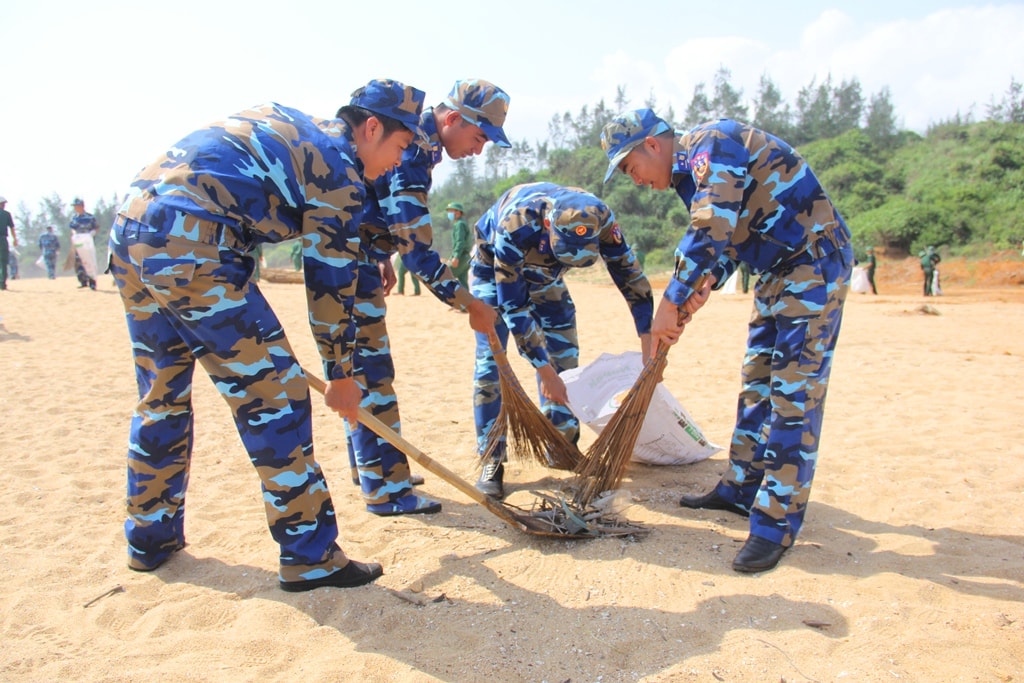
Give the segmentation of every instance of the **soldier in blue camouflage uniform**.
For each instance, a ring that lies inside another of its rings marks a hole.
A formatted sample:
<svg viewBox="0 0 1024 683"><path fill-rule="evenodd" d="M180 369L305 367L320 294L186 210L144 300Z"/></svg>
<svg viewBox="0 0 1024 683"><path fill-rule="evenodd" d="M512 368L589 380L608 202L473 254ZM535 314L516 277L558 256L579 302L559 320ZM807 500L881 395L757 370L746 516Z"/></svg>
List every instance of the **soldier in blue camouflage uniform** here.
<svg viewBox="0 0 1024 683"><path fill-rule="evenodd" d="M501 316L495 330L504 348L510 329L520 353L536 370L541 396L541 410L566 439L575 443L579 437L579 421L567 406L568 397L559 372L578 367L579 351L574 304L563 277L569 268L585 268L602 260L629 306L645 358L650 349L653 300L650 284L616 223L614 213L595 196L581 189L541 182L516 186L504 193L476 224L476 250L472 262L472 293L498 309ZM474 414L479 455L485 454L488 434L501 408L499 374L487 335L478 332L474 381ZM496 499L503 497L504 447L502 442L484 467L475 487Z"/></svg>
<svg viewBox="0 0 1024 683"><path fill-rule="evenodd" d="M69 224L74 256L74 268L81 289L87 287L92 290L96 290L97 267L95 245L93 239L99 230L99 226L94 216L84 210L84 202L81 198L75 197L72 204L75 213Z"/></svg>
<svg viewBox="0 0 1024 683"><path fill-rule="evenodd" d="M59 239L55 233L53 226L47 226L46 231L41 234L38 240L38 245L41 251L46 269L48 278L51 279L56 279L56 267L58 254L60 247Z"/></svg>
<svg viewBox="0 0 1024 683"><path fill-rule="evenodd" d="M503 90L484 80L457 81L445 101L424 111L419 122L426 136L420 145L407 148L400 166L375 181L370 191L371 199L361 227L362 247L355 316L360 329L354 366L367 382L362 406L395 430L400 432L400 416L393 384L395 373L385 321L385 294L396 280L389 256L396 251L406 267L446 304L468 311L471 329L486 333L493 332L496 313L491 307L469 294L432 246L432 224L427 201L434 167L441 162L443 151L454 160L481 153L488 140L502 146L511 146L502 128L510 99ZM442 508L438 502L413 493L408 462L403 453L365 427L354 424L349 435L350 459L356 469L368 511L378 515L420 514L437 512Z"/></svg>
<svg viewBox="0 0 1024 683"><path fill-rule="evenodd" d="M355 421L362 392L352 370L356 336L353 312L359 244L358 223L365 199L365 182L397 164L405 147L416 138L424 93L393 81L371 81L331 120L322 120L274 103L247 110L186 136L136 177L111 231L112 272L122 296L135 360L140 399L131 422L128 458L127 536L130 569L152 571L185 545L184 506L192 444L191 378L198 360L231 408L240 438L260 478L271 535L280 546L280 586L287 591L362 585L382 575L380 564L350 561L336 543L338 527L327 483L313 453L309 386L278 320L256 284L251 281L256 245L301 237L310 324L328 381L325 402L348 421Z"/></svg>
<svg viewBox="0 0 1024 683"><path fill-rule="evenodd" d="M690 317L706 300L711 284L723 284L741 261L762 275L757 283L728 470L709 494L682 497L681 506L726 510L750 517L750 535L732 564L735 571L756 572L773 568L800 532L815 470L827 386L853 261L849 230L804 159L785 141L747 125L724 119L679 133L647 108L620 115L604 128L601 143L610 160L606 181L617 167L639 184L658 190L673 189L689 208L692 224L677 246L675 273L656 312L651 334L657 346L676 343ZM694 289L706 274L708 281L697 293Z"/></svg>

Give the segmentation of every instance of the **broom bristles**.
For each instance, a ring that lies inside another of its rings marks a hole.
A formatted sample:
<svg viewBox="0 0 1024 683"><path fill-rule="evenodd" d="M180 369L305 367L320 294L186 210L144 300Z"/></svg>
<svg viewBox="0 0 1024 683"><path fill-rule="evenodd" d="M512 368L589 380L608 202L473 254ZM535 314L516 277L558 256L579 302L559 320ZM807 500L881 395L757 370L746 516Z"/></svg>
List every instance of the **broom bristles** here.
<svg viewBox="0 0 1024 683"><path fill-rule="evenodd" d="M661 375L667 364L667 348L658 351L654 359L646 363L642 371L614 414L599 436L587 451L577 470L574 503L580 506L587 506L598 494L618 488L625 474L654 392L660 380Z"/></svg>
<svg viewBox="0 0 1024 683"><path fill-rule="evenodd" d="M491 346L499 371L499 385L502 402L498 415L488 432L484 454L479 463L480 468L492 456L501 443L505 443L506 454L510 462L523 464L536 462L556 469L575 470L583 456L576 445L568 441L565 437L543 414L528 396L515 375L503 350L492 341Z"/></svg>
<svg viewBox="0 0 1024 683"><path fill-rule="evenodd" d="M639 376L614 415L588 450L581 464L577 469L575 503L585 507L598 495L606 491L617 489L624 477L654 392L667 365L668 346L662 346L644 366ZM705 273L694 284L694 293L704 288L709 276ZM678 321L681 326L690 319L691 313L680 310Z"/></svg>

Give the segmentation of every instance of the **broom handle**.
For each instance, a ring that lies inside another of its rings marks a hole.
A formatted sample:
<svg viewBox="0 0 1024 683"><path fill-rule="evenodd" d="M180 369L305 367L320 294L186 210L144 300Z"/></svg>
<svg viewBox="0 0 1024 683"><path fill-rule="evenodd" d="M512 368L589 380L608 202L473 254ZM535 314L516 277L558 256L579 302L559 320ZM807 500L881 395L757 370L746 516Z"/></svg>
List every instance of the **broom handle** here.
<svg viewBox="0 0 1024 683"><path fill-rule="evenodd" d="M359 407L359 422L381 437L425 469L454 487L517 529L529 532L528 528L516 519L511 512L495 502L443 465L428 456L364 408ZM309 386L321 394L326 392L326 383L318 377L306 373Z"/></svg>

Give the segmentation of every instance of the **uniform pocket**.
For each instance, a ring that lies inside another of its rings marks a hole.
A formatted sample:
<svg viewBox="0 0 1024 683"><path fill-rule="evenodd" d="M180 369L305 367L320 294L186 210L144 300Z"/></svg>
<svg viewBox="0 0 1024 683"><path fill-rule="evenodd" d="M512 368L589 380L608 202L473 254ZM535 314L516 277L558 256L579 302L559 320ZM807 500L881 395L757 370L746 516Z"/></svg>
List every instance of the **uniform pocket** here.
<svg viewBox="0 0 1024 683"><path fill-rule="evenodd" d="M144 259L141 269L140 278L144 284L160 288L183 287L192 281L195 273L196 263L194 259L182 258L172 258L155 256Z"/></svg>

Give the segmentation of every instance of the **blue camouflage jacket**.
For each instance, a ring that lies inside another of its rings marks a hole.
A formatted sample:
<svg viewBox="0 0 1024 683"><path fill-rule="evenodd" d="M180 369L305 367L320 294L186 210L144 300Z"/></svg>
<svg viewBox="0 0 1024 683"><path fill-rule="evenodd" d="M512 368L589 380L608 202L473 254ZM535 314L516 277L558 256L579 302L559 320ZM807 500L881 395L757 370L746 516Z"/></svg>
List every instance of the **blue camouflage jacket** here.
<svg viewBox="0 0 1024 683"><path fill-rule="evenodd" d="M361 165L354 151L350 127L345 121L317 119L273 102L241 112L188 135L136 176L119 214L172 234L185 214L224 225L226 246L245 255L262 243L273 243L302 236L303 264L310 325L329 378L351 376L355 329L352 320L359 248L358 226L366 193Z"/></svg>
<svg viewBox="0 0 1024 683"><path fill-rule="evenodd" d="M685 133L676 133L672 184L690 211L692 225L677 245L675 273L664 295L679 306L688 298L702 275L711 272L721 286L736 268L738 260L746 262L757 272L778 271L821 246L820 240L840 244L849 240L848 229L806 161L789 145L777 137L736 121L723 119L701 125Z"/></svg>
<svg viewBox="0 0 1024 683"><path fill-rule="evenodd" d="M535 367L548 364L548 357L541 325L533 314L530 296L531 290L549 285L561 279L569 268L553 256L544 219L550 208L550 197L557 192L572 192L585 195L594 212L602 217L598 251L613 280L629 306L638 335L648 333L652 324L653 296L651 287L631 249L621 233L612 211L596 197L578 188L568 188L550 183L534 183L516 186L508 190L484 214L476 224L476 250L474 256L474 275L482 282L494 282L499 312L512 334L522 355Z"/></svg>
<svg viewBox="0 0 1024 683"><path fill-rule="evenodd" d="M428 195L432 185L432 170L441 161L443 151L432 108L426 108L422 114L420 125L426 136L406 149L399 166L378 178L369 189L367 207L361 228L363 250L366 257L381 261L397 251L407 269L418 276L438 298L450 305L466 307L472 302L472 296L459 282L448 266L444 264L432 244L432 224L428 204Z"/></svg>

